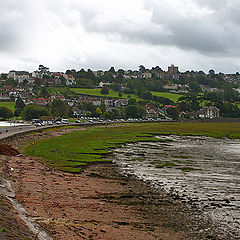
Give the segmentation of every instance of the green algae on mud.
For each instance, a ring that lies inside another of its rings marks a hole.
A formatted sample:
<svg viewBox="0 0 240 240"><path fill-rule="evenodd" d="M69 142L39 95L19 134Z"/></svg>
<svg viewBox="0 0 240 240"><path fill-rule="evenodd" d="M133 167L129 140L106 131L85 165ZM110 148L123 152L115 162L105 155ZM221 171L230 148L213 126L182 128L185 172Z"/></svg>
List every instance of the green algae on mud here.
<svg viewBox="0 0 240 240"><path fill-rule="evenodd" d="M155 141L169 141L167 140L154 137L157 135L169 135L173 134L178 135L182 135L218 137L240 138L240 124L236 123L135 123L131 124L118 124L110 126L94 127L89 127L84 130L71 132L58 137L53 137L30 142L27 146L24 147L24 153L41 158L44 162L57 168L68 172L77 173L82 171L81 168L88 164L92 163L110 161L106 156L111 153L111 149L121 146L122 144L138 142L142 141L146 142Z"/></svg>

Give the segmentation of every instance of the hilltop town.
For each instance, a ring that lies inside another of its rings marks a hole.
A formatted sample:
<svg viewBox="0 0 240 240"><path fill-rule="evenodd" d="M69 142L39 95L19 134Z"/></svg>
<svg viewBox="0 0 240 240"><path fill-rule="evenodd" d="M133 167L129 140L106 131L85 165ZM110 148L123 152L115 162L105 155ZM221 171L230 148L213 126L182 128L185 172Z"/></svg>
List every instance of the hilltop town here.
<svg viewBox="0 0 240 240"><path fill-rule="evenodd" d="M2 73L0 76L0 117L6 119L14 117L26 120L59 117L82 119L87 118L124 119L153 119L161 120L172 119L176 120L189 119L229 117L240 117L240 112L239 108L240 100L240 75L238 72L233 74L215 73L212 69L207 73L200 71L192 71L180 72L177 66L170 65L166 72L158 66L148 69L141 65L138 70L126 70L120 69L116 70L112 67L106 71L101 70L95 71L82 69L78 70L72 69L65 72L51 72L49 68L39 64L39 68L31 73L26 71L17 71L13 70L8 73Z"/></svg>

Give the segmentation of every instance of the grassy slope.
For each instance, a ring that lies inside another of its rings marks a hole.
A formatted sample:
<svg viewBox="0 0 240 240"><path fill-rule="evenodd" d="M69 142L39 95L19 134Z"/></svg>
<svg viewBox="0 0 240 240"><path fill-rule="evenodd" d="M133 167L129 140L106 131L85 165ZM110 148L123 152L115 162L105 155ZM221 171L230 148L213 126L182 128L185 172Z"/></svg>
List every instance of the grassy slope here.
<svg viewBox="0 0 240 240"><path fill-rule="evenodd" d="M109 148L128 142L145 141L159 141L155 138L150 137L155 134L168 134L191 135L205 135L215 137L225 137L240 138L240 124L236 123L160 123L162 124L154 123L149 123L147 124L135 124L117 125L114 127L95 127L89 128L84 131L77 131L58 137L31 142L25 149L25 153L42 158L47 163L65 171L74 172L79 172L81 166L88 164L86 163L104 161L106 160L101 156L110 153Z"/></svg>
<svg viewBox="0 0 240 240"><path fill-rule="evenodd" d="M111 90L109 90L109 94L107 95L103 95L100 93L101 89L91 89L75 88L71 88L71 90L75 92L75 93L87 95L98 96L102 96L103 98L103 96L116 98L120 98L119 97L119 93L119 92ZM128 96L130 95L131 97L131 98L135 98L137 100L141 100L138 96L134 95L135 94L126 94L122 93L122 97L120 97L121 98L129 98Z"/></svg>
<svg viewBox="0 0 240 240"><path fill-rule="evenodd" d="M0 106L3 106L9 108L10 110L14 111L15 103L16 102L0 102Z"/></svg>
<svg viewBox="0 0 240 240"><path fill-rule="evenodd" d="M183 96L184 95L177 94L166 92L152 92L154 91L150 92L153 94L151 95L163 97L170 99L172 101L176 102L179 98Z"/></svg>
<svg viewBox="0 0 240 240"><path fill-rule="evenodd" d="M100 93L101 89L94 89L76 88L69 88L73 91L78 94L88 95L93 96L99 96L104 97L104 96L108 97L119 98L119 92L111 90L110 90L108 95L103 95ZM169 99L175 102L183 95L166 92L152 92L151 91L152 95L164 97ZM122 93L122 97L120 98L124 98L128 99L129 98L128 96L130 95L130 97L135 99L138 101L139 100L144 100L135 95L136 94L128 94ZM61 92L65 89L63 88L47 88L53 93Z"/></svg>

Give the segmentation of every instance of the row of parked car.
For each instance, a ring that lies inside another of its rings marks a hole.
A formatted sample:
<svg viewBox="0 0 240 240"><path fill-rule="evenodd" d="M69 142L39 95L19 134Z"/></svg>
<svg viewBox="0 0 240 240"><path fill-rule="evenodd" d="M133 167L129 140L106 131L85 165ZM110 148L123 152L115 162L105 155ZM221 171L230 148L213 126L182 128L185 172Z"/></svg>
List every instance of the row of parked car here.
<svg viewBox="0 0 240 240"><path fill-rule="evenodd" d="M55 121L48 120L44 120L34 119L32 120L32 124L33 124L37 127L49 125L58 124L58 125L61 124L69 124L69 120L67 119L59 119Z"/></svg>

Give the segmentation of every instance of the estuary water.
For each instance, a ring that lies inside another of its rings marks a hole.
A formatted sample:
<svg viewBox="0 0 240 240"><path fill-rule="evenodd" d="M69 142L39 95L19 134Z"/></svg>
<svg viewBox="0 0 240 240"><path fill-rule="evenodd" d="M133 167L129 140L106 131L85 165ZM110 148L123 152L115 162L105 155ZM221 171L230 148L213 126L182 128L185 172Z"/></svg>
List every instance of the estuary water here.
<svg viewBox="0 0 240 240"><path fill-rule="evenodd" d="M160 142L145 142L129 144L114 150L114 161L120 166L124 173L131 174L142 180L147 181L152 187L157 188L171 195L176 200L200 209L206 217L210 217L220 228L224 232L228 232L232 239L240 239L240 140L222 139L218 139L202 137L158 136L158 138L168 140Z"/></svg>
<svg viewBox="0 0 240 240"><path fill-rule="evenodd" d="M16 123L4 121L0 121L0 127L9 127L20 126L29 125L31 124L21 123Z"/></svg>

